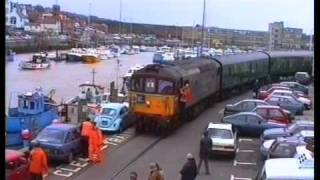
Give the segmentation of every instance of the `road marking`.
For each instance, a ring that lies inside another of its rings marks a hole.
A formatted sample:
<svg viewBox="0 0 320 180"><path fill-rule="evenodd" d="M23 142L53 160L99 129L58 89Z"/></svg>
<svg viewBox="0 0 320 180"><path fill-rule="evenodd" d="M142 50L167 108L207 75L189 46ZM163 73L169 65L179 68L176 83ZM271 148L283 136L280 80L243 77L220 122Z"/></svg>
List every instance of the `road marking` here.
<svg viewBox="0 0 320 180"><path fill-rule="evenodd" d="M231 173L230 180L252 180L252 178L246 178L236 177L232 174Z"/></svg>
<svg viewBox="0 0 320 180"><path fill-rule="evenodd" d="M73 175L73 173L72 172L60 170L59 169L55 171L54 170L53 174L58 176L69 177Z"/></svg>
<svg viewBox="0 0 320 180"><path fill-rule="evenodd" d="M109 146L107 144L105 145L100 149L103 150L105 149Z"/></svg>
<svg viewBox="0 0 320 180"><path fill-rule="evenodd" d="M108 139L108 142L118 143L119 144L123 142L124 140L125 139L113 138L112 137Z"/></svg>
<svg viewBox="0 0 320 180"><path fill-rule="evenodd" d="M238 142L239 141L240 142L245 141L252 142L253 140L249 138L239 138Z"/></svg>
<svg viewBox="0 0 320 180"><path fill-rule="evenodd" d="M78 167L75 169L71 169L63 167L59 167L59 169L72 172L78 172L78 171L82 169L79 167Z"/></svg>
<svg viewBox="0 0 320 180"><path fill-rule="evenodd" d="M118 145L118 144L107 141L106 143L108 144L115 145L115 146Z"/></svg>
<svg viewBox="0 0 320 180"><path fill-rule="evenodd" d="M254 150L240 150L238 147L236 150L237 154L239 152L243 152L252 153L256 151Z"/></svg>
<svg viewBox="0 0 320 180"><path fill-rule="evenodd" d="M113 137L121 139L126 139L126 138L122 136L114 135Z"/></svg>
<svg viewBox="0 0 320 180"><path fill-rule="evenodd" d="M234 160L234 161L233 165L236 166L239 164L240 165L256 165L256 163L242 162L241 162Z"/></svg>
<svg viewBox="0 0 320 180"><path fill-rule="evenodd" d="M70 165L83 168L84 167L85 167L90 163L84 162L86 163L76 162L78 161L74 161L70 163Z"/></svg>
<svg viewBox="0 0 320 180"><path fill-rule="evenodd" d="M78 158L78 160L87 162L91 159L88 158Z"/></svg>

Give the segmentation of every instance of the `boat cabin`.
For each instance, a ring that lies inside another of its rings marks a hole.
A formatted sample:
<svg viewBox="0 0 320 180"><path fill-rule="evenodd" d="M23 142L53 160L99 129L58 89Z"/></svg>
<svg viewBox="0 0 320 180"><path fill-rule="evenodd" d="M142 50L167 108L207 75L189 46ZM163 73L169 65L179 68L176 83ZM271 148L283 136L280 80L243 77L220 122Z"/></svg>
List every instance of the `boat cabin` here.
<svg viewBox="0 0 320 180"><path fill-rule="evenodd" d="M79 85L80 91L79 97L81 101L86 101L90 103L99 103L100 100L96 97L100 97L104 92L104 87L97 85L87 83Z"/></svg>
<svg viewBox="0 0 320 180"><path fill-rule="evenodd" d="M18 96L18 111L19 113L28 114L37 114L43 112L45 109L44 101L44 97L40 92L36 92L32 93L33 92L28 92L24 94Z"/></svg>

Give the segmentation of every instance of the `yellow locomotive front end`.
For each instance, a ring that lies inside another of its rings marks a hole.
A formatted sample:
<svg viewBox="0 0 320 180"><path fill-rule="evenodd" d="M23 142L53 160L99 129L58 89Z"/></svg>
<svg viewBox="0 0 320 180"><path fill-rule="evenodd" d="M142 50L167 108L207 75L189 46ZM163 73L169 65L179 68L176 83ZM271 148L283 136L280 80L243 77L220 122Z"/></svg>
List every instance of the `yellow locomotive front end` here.
<svg viewBox="0 0 320 180"><path fill-rule="evenodd" d="M175 89L175 84L172 80L155 77L143 76L145 77L135 77L131 79L130 86L129 97L130 109L134 116L136 120L137 124L137 130L142 131L148 129L152 131L156 131L158 129L169 128L174 125L177 120L178 111L179 107L179 103L177 93Z"/></svg>

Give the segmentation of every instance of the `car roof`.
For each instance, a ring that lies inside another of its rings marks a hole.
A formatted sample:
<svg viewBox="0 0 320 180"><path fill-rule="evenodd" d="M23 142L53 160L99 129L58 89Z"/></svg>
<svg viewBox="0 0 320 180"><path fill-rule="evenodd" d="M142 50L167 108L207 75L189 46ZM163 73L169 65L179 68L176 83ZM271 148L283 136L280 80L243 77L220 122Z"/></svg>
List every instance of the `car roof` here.
<svg viewBox="0 0 320 180"><path fill-rule="evenodd" d="M46 129L57 129L66 131L74 128L77 128L78 126L73 124L59 123L55 124L52 124L46 127Z"/></svg>
<svg viewBox="0 0 320 180"><path fill-rule="evenodd" d="M294 93L290 90L287 90L277 89L272 92L273 93L277 92L282 93Z"/></svg>
<svg viewBox="0 0 320 180"><path fill-rule="evenodd" d="M7 161L5 162L12 161L16 160L22 156L24 156L24 154L20 151L8 149L5 149L5 161Z"/></svg>
<svg viewBox="0 0 320 180"><path fill-rule="evenodd" d="M265 102L266 104L266 101L259 99L246 99L242 100L242 101L246 101L257 102ZM240 102L241 102L241 101L240 101Z"/></svg>
<svg viewBox="0 0 320 180"><path fill-rule="evenodd" d="M296 121L295 124L300 125L309 124L307 125L311 124L309 125L314 125L314 122L312 121L302 120L298 120L300 121Z"/></svg>
<svg viewBox="0 0 320 180"><path fill-rule="evenodd" d="M294 99L290 96L286 96L278 95L273 95L270 97L274 97L285 98Z"/></svg>
<svg viewBox="0 0 320 180"><path fill-rule="evenodd" d="M117 109L121 108L125 106L123 103L104 103L100 105L102 106L100 107L105 108L112 108Z"/></svg>
<svg viewBox="0 0 320 180"><path fill-rule="evenodd" d="M275 105L260 105L256 106L257 110L259 108L273 108L280 109L280 107Z"/></svg>
<svg viewBox="0 0 320 180"><path fill-rule="evenodd" d="M304 137L314 137L314 131L312 130L303 130L298 133Z"/></svg>
<svg viewBox="0 0 320 180"><path fill-rule="evenodd" d="M273 159L268 159L265 163L265 165L267 177L272 178L283 179L292 178L296 178L301 177L299 178L303 179L307 177L313 177L314 175L314 168L299 168L298 162L297 159L293 158L277 158Z"/></svg>
<svg viewBox="0 0 320 180"><path fill-rule="evenodd" d="M215 129L221 129L232 130L232 125L231 124L223 123L211 123L210 121L208 128L208 129L212 129L210 128Z"/></svg>

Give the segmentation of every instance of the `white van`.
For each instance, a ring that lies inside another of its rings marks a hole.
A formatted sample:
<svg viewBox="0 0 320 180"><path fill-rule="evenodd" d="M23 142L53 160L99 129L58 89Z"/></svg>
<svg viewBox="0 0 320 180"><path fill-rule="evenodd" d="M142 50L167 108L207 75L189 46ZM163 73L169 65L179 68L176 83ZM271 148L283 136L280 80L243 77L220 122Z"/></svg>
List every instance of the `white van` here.
<svg viewBox="0 0 320 180"><path fill-rule="evenodd" d="M260 172L259 173L257 177L258 180L313 180L314 178L314 159L310 152L311 151L306 150L302 152L297 155L296 158L286 158L270 159L266 161L264 166Z"/></svg>

